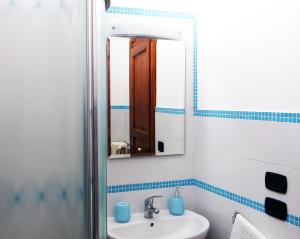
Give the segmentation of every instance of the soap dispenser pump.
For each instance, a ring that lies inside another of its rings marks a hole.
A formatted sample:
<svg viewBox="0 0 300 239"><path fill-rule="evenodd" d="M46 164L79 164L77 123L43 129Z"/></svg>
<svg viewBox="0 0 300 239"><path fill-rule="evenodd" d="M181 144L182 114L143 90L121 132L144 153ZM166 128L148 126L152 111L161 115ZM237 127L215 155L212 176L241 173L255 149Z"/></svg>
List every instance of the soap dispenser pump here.
<svg viewBox="0 0 300 239"><path fill-rule="evenodd" d="M174 196L170 198L169 203L169 210L170 214L174 215L179 216L184 214L184 201L182 197L180 195L179 188L177 185L176 189L175 194Z"/></svg>

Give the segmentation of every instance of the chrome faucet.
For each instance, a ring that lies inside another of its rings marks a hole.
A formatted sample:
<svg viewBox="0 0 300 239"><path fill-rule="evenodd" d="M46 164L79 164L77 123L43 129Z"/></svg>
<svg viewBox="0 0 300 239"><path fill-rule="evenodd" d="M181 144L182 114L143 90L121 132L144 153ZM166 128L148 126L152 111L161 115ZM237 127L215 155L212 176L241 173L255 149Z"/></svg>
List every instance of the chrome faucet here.
<svg viewBox="0 0 300 239"><path fill-rule="evenodd" d="M145 199L144 204L144 217L150 219L154 218L153 217L153 213L157 214L159 213L159 209L155 208L154 208L153 204L154 200L154 198L161 198L164 196L158 195L154 196L151 196Z"/></svg>

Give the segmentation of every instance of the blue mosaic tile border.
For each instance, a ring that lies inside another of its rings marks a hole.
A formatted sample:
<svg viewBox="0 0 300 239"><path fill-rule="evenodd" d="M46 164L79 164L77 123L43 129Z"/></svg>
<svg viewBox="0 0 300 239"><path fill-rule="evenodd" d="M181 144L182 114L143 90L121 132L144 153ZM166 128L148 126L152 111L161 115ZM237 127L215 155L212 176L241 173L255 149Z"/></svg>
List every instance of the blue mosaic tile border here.
<svg viewBox="0 0 300 239"><path fill-rule="evenodd" d="M129 184L109 186L107 188L107 192L110 193L131 192L136 191L155 189L175 187L176 186L194 186L200 189L202 189L215 194L222 197L235 202L253 209L263 213L265 212L264 204L255 201L250 199L231 192L227 190L217 187L199 180L190 178L192 179L174 180L170 181L154 182L149 183ZM300 217L288 213L287 223L291 224L300 228Z"/></svg>
<svg viewBox="0 0 300 239"><path fill-rule="evenodd" d="M192 182L193 179L185 179L181 180L174 180L170 181L154 182L145 183L131 184L126 184L122 185L108 186L107 189L107 193L113 193L128 192L144 190L157 189L163 188L167 188L179 186L189 186L193 185Z"/></svg>
<svg viewBox="0 0 300 239"><path fill-rule="evenodd" d="M155 110L156 112L163 113L175 114L184 115L185 113L185 109L175 108L168 108L160 107L156 107Z"/></svg>
<svg viewBox="0 0 300 239"><path fill-rule="evenodd" d="M134 15L144 16L157 17L175 18L180 19L195 19L195 17L194 15L190 13L178 12L163 11L157 10L152 10L139 8L119 7L115 6L111 6L107 11L107 13L121 14Z"/></svg>
<svg viewBox="0 0 300 239"><path fill-rule="evenodd" d="M298 227L300 227L300 217L298 216L293 215L289 214L288 215L287 222L290 224L294 225Z"/></svg>
<svg viewBox="0 0 300 239"><path fill-rule="evenodd" d="M178 114L185 114L185 109L175 108L167 108L161 107L157 107L156 106L155 111L161 113ZM109 108L111 108L111 110L124 110L129 109L129 106L127 105L113 105Z"/></svg>
<svg viewBox="0 0 300 239"><path fill-rule="evenodd" d="M264 205L255 201L252 200L245 197L243 197L231 192L217 187L199 180L195 179L193 179L193 185L197 187L205 190L223 197L230 200L234 201L238 203L246 206L259 211L262 212L264 212Z"/></svg>
<svg viewBox="0 0 300 239"><path fill-rule="evenodd" d="M271 121L279 122L300 123L300 113L290 113L268 112L264 112L242 111L232 111L212 110L196 110L194 113L195 116L207 117L222 118L233 119L250 120Z"/></svg>
<svg viewBox="0 0 300 239"><path fill-rule="evenodd" d="M261 212L265 213L265 209L264 204L255 201L245 197L236 194L231 192L204 182L196 179L193 179L193 185L199 188L210 192L218 195L227 199L243 205ZM300 216L296 216L294 215L288 214L287 223L291 224L300 228Z"/></svg>
<svg viewBox="0 0 300 239"><path fill-rule="evenodd" d="M129 106L125 105L113 105L109 108L111 108L111 110L122 110L129 109Z"/></svg>
<svg viewBox="0 0 300 239"><path fill-rule="evenodd" d="M198 45L197 38L198 40L197 25L197 18L193 15L189 13L177 12L173 12L154 10L135 8L119 7L113 6L106 12L110 13L121 14L135 15L157 17L161 17L183 19L188 19L192 20L193 28L193 42L194 46L193 55L194 60L193 67L193 76L194 80L193 87L193 111L194 116L203 117L225 118L227 119L250 120L268 121L281 122L296 123L300 123L300 113L276 112L268 112L234 111L210 110L200 110L198 104Z"/></svg>

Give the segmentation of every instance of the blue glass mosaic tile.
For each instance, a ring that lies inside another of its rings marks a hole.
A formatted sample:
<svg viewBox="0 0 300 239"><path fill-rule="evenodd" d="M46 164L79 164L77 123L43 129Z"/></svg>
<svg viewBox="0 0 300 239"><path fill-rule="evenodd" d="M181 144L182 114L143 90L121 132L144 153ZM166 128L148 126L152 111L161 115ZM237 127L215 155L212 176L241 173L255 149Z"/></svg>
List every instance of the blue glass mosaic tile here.
<svg viewBox="0 0 300 239"><path fill-rule="evenodd" d="M161 113L176 114L185 114L185 109L175 108L167 108L157 107L156 106L155 111Z"/></svg>
<svg viewBox="0 0 300 239"><path fill-rule="evenodd" d="M265 212L264 204L257 202L246 197L244 197L229 191L212 185L196 179L190 178L192 179L186 179L166 181L158 182L143 183L133 184L119 185L107 186L107 192L110 193L131 192L136 191L155 189L165 188L169 188L177 186L194 186L200 189L210 192L227 199L248 207L263 213ZM286 222L295 226L300 227L300 217L293 215L289 214Z"/></svg>
<svg viewBox="0 0 300 239"><path fill-rule="evenodd" d="M135 8L121 7L111 6L107 11L107 13L121 14L134 15L144 16L159 17L173 18L182 19L195 19L194 15L190 14L191 13L178 12L174 12L155 10L143 9L139 8Z"/></svg>
<svg viewBox="0 0 300 239"><path fill-rule="evenodd" d="M122 110L129 109L129 106L127 105L113 105L109 108L111 108L111 110Z"/></svg>
<svg viewBox="0 0 300 239"><path fill-rule="evenodd" d="M254 201L245 197L237 195L237 194L231 192L214 186L201 181L195 179L193 185L197 187L213 193L223 197L230 200L234 201L238 203L257 210L263 212L264 212L264 205L260 203Z"/></svg>
<svg viewBox="0 0 300 239"><path fill-rule="evenodd" d="M213 110L194 110L194 114L195 116L206 117L223 118L230 119L251 120L270 121L281 122L296 123L300 123L300 113L295 113L273 112L264 112L242 111L235 111Z"/></svg>
<svg viewBox="0 0 300 239"><path fill-rule="evenodd" d="M167 188L179 186L189 186L193 185L192 183L192 179L184 179L182 180L177 180L158 182L142 183L134 184L120 185L108 186L107 191L109 193L114 193L125 192L136 191L154 189Z"/></svg>
<svg viewBox="0 0 300 239"><path fill-rule="evenodd" d="M156 107L155 110L157 112L161 113L178 114L185 114L185 109L175 108ZM129 106L127 105L113 105L109 108L112 110L124 110L129 109Z"/></svg>

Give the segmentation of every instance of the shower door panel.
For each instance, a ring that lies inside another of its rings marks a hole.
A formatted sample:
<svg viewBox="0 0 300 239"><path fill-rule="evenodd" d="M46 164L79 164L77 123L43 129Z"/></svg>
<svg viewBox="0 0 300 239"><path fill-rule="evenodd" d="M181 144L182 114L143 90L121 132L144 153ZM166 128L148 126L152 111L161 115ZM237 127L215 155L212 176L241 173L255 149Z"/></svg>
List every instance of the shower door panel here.
<svg viewBox="0 0 300 239"><path fill-rule="evenodd" d="M46 0L44 1L0 1L0 155L0 239L7 239L84 239L88 238L88 223L86 205L86 199L88 191L86 177L87 145L86 136L87 113L86 20L86 1L75 0L71 1Z"/></svg>

